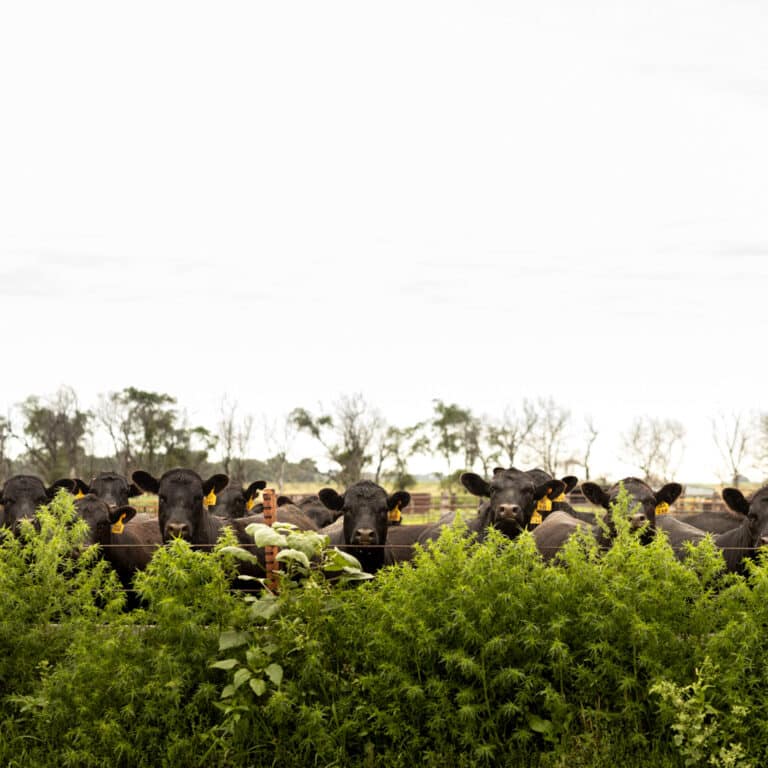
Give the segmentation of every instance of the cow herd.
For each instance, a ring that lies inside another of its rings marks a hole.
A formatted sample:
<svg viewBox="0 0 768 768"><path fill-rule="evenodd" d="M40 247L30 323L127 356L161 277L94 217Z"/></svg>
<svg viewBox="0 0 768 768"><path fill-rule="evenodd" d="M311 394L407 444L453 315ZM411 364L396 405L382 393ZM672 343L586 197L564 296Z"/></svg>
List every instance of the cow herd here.
<svg viewBox="0 0 768 768"><path fill-rule="evenodd" d="M569 476L558 479L539 469L526 470L496 468L489 480L469 471L460 476L464 488L479 499L477 510L465 516L466 532L483 541L491 527L512 540L529 529L544 560L553 560L571 535L580 529L592 535L599 546L608 548L617 531L613 518L615 503L622 489L630 503L629 525L646 543L662 530L680 559L686 556L688 542L695 545L709 535L722 552L727 570L737 572L768 542L768 485L747 498L737 488L726 488L721 495L729 511L677 516L668 512L683 490L679 483L668 483L656 491L638 478L626 478L607 489L589 481L581 483L581 492L603 514L575 510L565 496L577 486L577 478ZM35 476L18 474L5 481L0 492L0 527L18 536L24 518L34 523L37 509L50 501L61 488L74 495L76 513L87 523L88 544L98 544L128 590L137 571L145 569L157 548L179 537L197 549L210 549L228 527L240 546L254 547L246 528L251 523L264 521L262 505L256 499L267 483L258 480L245 487L230 486L228 476L218 473L204 480L192 469L176 468L157 478L142 469L133 473L130 481L116 472L102 472L88 484L79 479L60 479L48 486ZM299 528L328 534L331 545L344 548L360 561L363 570L373 574L383 566L412 559L416 543L424 547L437 539L446 525L453 525L458 512L447 513L434 523L400 525L400 511L411 503L408 491L389 493L368 479L350 485L342 494L329 487L299 500L280 495L277 500L277 519ZM158 515L138 513L129 500L144 493L158 495ZM264 576L264 552L257 550L258 565L248 565L249 575Z"/></svg>

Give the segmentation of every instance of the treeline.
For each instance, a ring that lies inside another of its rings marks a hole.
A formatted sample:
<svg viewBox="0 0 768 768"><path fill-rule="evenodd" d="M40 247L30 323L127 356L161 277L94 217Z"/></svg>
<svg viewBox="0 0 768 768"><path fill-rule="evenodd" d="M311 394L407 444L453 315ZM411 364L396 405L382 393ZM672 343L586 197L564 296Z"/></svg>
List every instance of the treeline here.
<svg viewBox="0 0 768 768"><path fill-rule="evenodd" d="M206 476L223 470L236 482L251 478L271 478L279 476L286 482L317 482L324 478L314 460L307 458L292 463L284 454L264 459L248 458L245 453L250 434L237 434L232 424L220 423L212 427L190 424L185 412L171 395L128 387L121 391L100 396L97 405L91 409L81 408L75 390L64 386L52 397L31 396L15 406L16 417L0 417L0 480L12 474L30 472L48 479L70 476L92 477L102 470L117 470L128 476L139 467L158 475L175 466L187 466ZM105 455L97 455L93 447L99 441L111 445L112 451ZM224 460L214 461L210 457L217 445L224 445ZM10 449L14 440L22 449L12 458ZM247 429L251 430L253 424L246 421Z"/></svg>
<svg viewBox="0 0 768 768"><path fill-rule="evenodd" d="M416 484L411 468L415 457L428 457L445 486L456 484L460 471L476 469L488 476L494 466L538 466L553 475L574 474L583 479L605 480L593 467L593 448L603 433L591 416L576 424L569 409L548 398L524 401L493 416L477 414L467 407L434 399L432 413L413 425L392 425L359 394L342 396L332 407L313 412L301 406L278 418L262 416L260 426L269 457L255 460L249 452L257 427L255 415L243 413L237 403L222 397L218 420L213 424L192 424L174 396L130 387L101 395L91 408L82 408L72 387L63 387L47 399L34 394L10 407L9 416L0 418L0 479L15 472L30 471L49 479L66 476L91 476L103 468L116 469L127 476L138 467L157 475L174 466L185 466L206 474L222 471L236 482L266 478L281 488L285 482L335 481L344 486L365 476L404 489ZM713 464L720 463L722 482L738 486L745 470L752 469L763 478L768 461L768 414L735 412L711 417ZM684 455L685 427L675 419L650 416L632 420L621 434L621 458L641 478L656 486L669 479ZM297 434L310 435L322 449L330 467L322 472L313 459L290 460ZM95 445L110 447L98 456Z"/></svg>

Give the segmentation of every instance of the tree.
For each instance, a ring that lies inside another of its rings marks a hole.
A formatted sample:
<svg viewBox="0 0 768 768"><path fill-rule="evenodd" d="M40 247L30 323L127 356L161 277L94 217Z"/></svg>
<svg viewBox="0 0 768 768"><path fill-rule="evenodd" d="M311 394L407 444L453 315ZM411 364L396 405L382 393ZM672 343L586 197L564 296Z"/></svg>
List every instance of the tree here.
<svg viewBox="0 0 768 768"><path fill-rule="evenodd" d="M225 395L222 399L220 407L220 417L218 425L218 442L221 447L223 472L230 477L230 482L235 485L242 484L245 480L244 463L253 426L253 418L250 414L238 419L238 402L230 402Z"/></svg>
<svg viewBox="0 0 768 768"><path fill-rule="evenodd" d="M335 405L333 414L326 413L316 416L303 408L294 408L289 417L298 429L308 432L324 446L331 461L339 465L339 469L332 476L341 485L345 487L361 479L363 469L371 460L370 450L374 437L384 424L378 412L367 404L360 393L349 396L342 396Z"/></svg>
<svg viewBox="0 0 768 768"><path fill-rule="evenodd" d="M164 448L162 468L166 470L175 467L182 467L192 469L199 472L202 466L206 463L209 452L215 448L218 439L207 428L200 426L190 427L185 412L181 417L181 423L165 433Z"/></svg>
<svg viewBox="0 0 768 768"><path fill-rule="evenodd" d="M721 478L737 488L742 474L743 465L751 456L749 434L747 430L747 419L742 413L736 412L725 413L720 411L712 420L712 435L725 469L725 478L721 473ZM762 415L761 419L762 429L764 433L768 424L765 425L766 415Z"/></svg>
<svg viewBox="0 0 768 768"><path fill-rule="evenodd" d="M12 462L7 452L7 446L12 436L11 424L9 419L5 417L0 417L0 484L12 474Z"/></svg>
<svg viewBox="0 0 768 768"><path fill-rule="evenodd" d="M382 476L386 477L393 485L396 490L403 490L416 484L416 480L408 471L408 460L414 456L426 452L429 448L429 438L424 434L425 422L420 422L410 427L402 428L391 426L383 433L379 444L377 464L374 480L378 484ZM392 467L385 471L384 466L387 461L391 461Z"/></svg>
<svg viewBox="0 0 768 768"><path fill-rule="evenodd" d="M216 437L203 426L189 427L185 415L180 415L175 408L176 399L169 394L145 391L130 386L120 391L101 396L97 415L99 420L112 440L115 450L115 459L121 471L128 477L135 469L141 468L156 475L174 466L184 466L196 470L206 461L208 453L216 443Z"/></svg>
<svg viewBox="0 0 768 768"><path fill-rule="evenodd" d="M433 449L445 459L448 472L450 476L452 459L463 452L465 464L464 469L469 469L476 459L479 452L479 431L476 420L469 409L462 408L456 404L447 404L439 399L433 400L435 414L430 423L435 439Z"/></svg>
<svg viewBox="0 0 768 768"><path fill-rule="evenodd" d="M87 411L81 411L78 406L77 396L71 387L63 386L45 403L36 396L29 396L20 406L23 419L23 440L29 462L45 479L51 480L62 477L75 476L85 454L83 442L91 414Z"/></svg>
<svg viewBox="0 0 768 768"><path fill-rule="evenodd" d="M592 415L585 416L585 433L586 441L582 459L580 463L584 468L585 480L590 480L590 464L592 448L597 438L599 433L596 427Z"/></svg>
<svg viewBox="0 0 768 768"><path fill-rule="evenodd" d="M529 434L532 453L538 465L553 476L557 475L562 463L561 455L565 448L566 431L570 418L570 411L556 404L552 398L539 398L535 404L536 418Z"/></svg>
<svg viewBox="0 0 768 768"><path fill-rule="evenodd" d="M263 421L265 442L269 451L273 453L272 459L267 460L271 470L270 476L274 478L279 491L281 492L286 481L286 474L289 463L288 456L295 439L298 427L291 414L279 419L269 420L265 415Z"/></svg>
<svg viewBox="0 0 768 768"><path fill-rule="evenodd" d="M502 418L498 423L490 425L488 429L488 443L503 454L507 467L514 467L520 452L526 445L539 418L535 405L528 400L524 398L520 412L510 407L505 408Z"/></svg>
<svg viewBox="0 0 768 768"><path fill-rule="evenodd" d="M658 485L669 479L675 465L682 457L685 429L678 420L643 417L635 419L628 430L622 434L622 444L624 458L639 469L645 481L652 485Z"/></svg>

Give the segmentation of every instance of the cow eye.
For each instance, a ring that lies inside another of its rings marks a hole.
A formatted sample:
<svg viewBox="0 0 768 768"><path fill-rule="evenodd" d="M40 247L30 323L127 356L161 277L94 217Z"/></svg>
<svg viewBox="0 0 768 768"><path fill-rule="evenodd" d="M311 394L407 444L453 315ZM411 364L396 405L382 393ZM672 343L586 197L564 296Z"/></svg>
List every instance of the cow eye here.
<svg viewBox="0 0 768 768"><path fill-rule="evenodd" d="M164 504L167 501L166 496L161 494L160 496L159 494L159 502Z"/></svg>

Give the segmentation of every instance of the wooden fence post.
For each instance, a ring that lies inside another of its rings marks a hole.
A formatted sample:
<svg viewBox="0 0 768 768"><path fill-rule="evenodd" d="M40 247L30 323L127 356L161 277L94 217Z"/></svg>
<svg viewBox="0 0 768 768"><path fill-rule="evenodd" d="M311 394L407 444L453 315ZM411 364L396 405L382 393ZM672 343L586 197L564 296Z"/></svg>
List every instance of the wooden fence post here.
<svg viewBox="0 0 768 768"><path fill-rule="evenodd" d="M278 566L276 558L279 550L277 546L271 545L265 547L265 556L267 583L268 588L273 592L277 592L278 584L277 574ZM264 489L262 493L263 499L263 515L265 524L272 526L277 519L277 510L275 489Z"/></svg>

